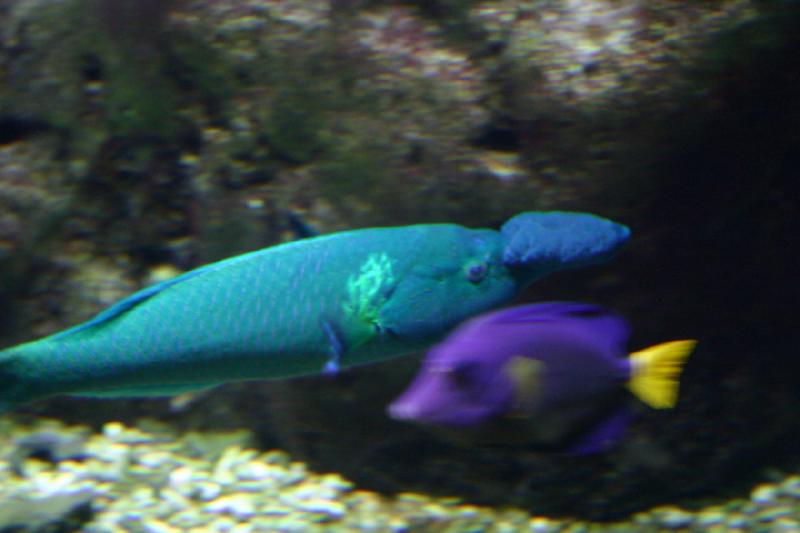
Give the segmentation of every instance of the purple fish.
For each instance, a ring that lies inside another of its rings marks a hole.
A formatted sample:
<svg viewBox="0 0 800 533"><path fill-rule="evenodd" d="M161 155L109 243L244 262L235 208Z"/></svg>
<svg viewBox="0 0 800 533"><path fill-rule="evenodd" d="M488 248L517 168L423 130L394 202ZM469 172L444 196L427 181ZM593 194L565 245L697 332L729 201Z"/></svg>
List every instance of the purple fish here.
<svg viewBox="0 0 800 533"><path fill-rule="evenodd" d="M388 408L390 416L397 419L453 428L472 429L504 419L525 419L534 430L530 433L545 442L570 441L570 450L579 453L602 451L620 438L630 418L622 390L627 387L636 397L653 408L671 408L677 401L679 373L697 341L687 340L668 342L628 355L626 346L631 329L624 318L598 306L582 303L554 302L513 307L482 315L464 323L428 353L421 370L412 383Z"/></svg>

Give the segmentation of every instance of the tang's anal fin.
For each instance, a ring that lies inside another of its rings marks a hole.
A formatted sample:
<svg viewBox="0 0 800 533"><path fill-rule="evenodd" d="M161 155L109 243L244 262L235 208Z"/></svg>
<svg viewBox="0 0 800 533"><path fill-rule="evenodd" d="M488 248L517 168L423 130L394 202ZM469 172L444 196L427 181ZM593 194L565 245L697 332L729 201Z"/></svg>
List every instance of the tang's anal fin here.
<svg viewBox="0 0 800 533"><path fill-rule="evenodd" d="M568 450L570 454L579 455L589 455L606 451L620 441L631 421L633 414L627 406L621 406L602 419L581 436L575 444Z"/></svg>
<svg viewBox="0 0 800 533"><path fill-rule="evenodd" d="M331 322L327 320L322 320L321 325L328 341L329 358L324 365L322 372L327 375L333 375L339 373L341 360L345 350L345 346L340 336Z"/></svg>

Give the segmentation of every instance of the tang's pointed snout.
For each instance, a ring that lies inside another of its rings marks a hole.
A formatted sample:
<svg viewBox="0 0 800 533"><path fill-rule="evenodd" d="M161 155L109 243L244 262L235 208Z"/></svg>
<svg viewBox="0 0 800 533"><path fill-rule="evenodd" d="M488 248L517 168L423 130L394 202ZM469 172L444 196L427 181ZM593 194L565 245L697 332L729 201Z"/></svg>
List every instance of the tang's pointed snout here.
<svg viewBox="0 0 800 533"><path fill-rule="evenodd" d="M392 419L400 421L412 421L417 419L419 415L419 408L412 403L401 401L396 401L387 406L387 412Z"/></svg>

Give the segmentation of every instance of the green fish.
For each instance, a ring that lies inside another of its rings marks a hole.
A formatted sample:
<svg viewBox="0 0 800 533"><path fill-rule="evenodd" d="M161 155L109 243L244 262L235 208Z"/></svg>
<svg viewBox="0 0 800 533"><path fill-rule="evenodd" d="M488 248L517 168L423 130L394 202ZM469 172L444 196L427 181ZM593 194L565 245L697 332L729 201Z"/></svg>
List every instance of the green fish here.
<svg viewBox="0 0 800 533"><path fill-rule="evenodd" d="M456 224L430 224L346 231L278 245L210 264L141 290L107 308L88 321L58 333L0 351L0 413L30 401L61 394L102 397L171 395L234 381L301 376L378 361L427 348L468 317L505 304L536 279L557 270L606 261L629 240L629 228L590 214L561 212L527 212L512 218L499 230L471 229Z"/></svg>

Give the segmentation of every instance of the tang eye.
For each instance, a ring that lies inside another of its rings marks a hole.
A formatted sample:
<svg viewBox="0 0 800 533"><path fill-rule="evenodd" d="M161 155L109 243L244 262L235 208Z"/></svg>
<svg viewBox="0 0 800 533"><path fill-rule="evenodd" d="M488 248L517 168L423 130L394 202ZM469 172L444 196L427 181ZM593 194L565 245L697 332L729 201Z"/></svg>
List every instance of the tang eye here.
<svg viewBox="0 0 800 533"><path fill-rule="evenodd" d="M477 364L465 362L452 367L448 373L448 377L455 386L462 389L471 388L475 386L478 380L479 368Z"/></svg>
<svg viewBox="0 0 800 533"><path fill-rule="evenodd" d="M478 283L483 280L486 276L488 269L488 265L484 262L476 262L468 265L466 269L466 279L472 283Z"/></svg>

